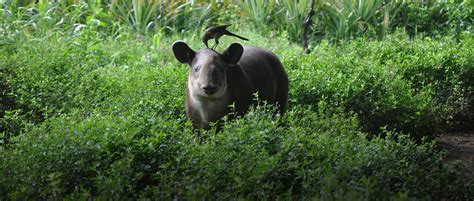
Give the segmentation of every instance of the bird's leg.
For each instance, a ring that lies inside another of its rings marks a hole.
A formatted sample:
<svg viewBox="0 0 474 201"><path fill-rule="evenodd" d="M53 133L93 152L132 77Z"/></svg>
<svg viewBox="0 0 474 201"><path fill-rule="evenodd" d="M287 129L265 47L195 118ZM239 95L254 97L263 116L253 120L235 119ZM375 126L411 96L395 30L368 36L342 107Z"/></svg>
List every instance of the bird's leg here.
<svg viewBox="0 0 474 201"><path fill-rule="evenodd" d="M214 49L218 46L219 42L218 38L215 38L215 43L213 47L211 48Z"/></svg>

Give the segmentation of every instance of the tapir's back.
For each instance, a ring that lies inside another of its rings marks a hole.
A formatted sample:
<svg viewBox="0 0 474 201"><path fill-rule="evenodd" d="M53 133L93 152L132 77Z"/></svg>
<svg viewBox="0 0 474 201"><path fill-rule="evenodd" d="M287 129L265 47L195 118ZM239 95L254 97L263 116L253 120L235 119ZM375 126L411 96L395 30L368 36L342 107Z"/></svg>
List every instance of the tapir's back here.
<svg viewBox="0 0 474 201"><path fill-rule="evenodd" d="M244 49L243 54L239 62L240 65L251 81L254 92L258 92L259 99L264 100L270 103L277 103L281 108L282 113L288 97L288 89L289 87L288 78L284 69L280 61L276 55L269 51L261 48L245 46Z"/></svg>

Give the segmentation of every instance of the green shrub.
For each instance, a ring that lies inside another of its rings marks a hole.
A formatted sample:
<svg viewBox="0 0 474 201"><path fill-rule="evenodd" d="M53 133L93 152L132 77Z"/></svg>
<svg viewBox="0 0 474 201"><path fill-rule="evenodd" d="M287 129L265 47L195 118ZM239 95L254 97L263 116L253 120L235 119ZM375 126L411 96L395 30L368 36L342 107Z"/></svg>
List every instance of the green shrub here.
<svg viewBox="0 0 474 201"><path fill-rule="evenodd" d="M322 199L362 198L373 199L397 196L399 192L407 192L409 196L424 198L464 198L472 196L472 183L467 182L458 171L442 164L442 156L434 147L433 143L416 144L402 135L397 142L380 138L369 140L357 128L356 118L341 114L336 110L321 103L318 107L326 110L315 110L311 107L294 107L283 118L271 119L272 109L257 108L243 118L225 123L223 132L205 131L198 138L191 130L190 124L177 124L173 116L156 115L153 122L148 121L148 117L125 118L120 114L104 115L97 112L85 119L80 115L66 115L48 120L40 126L28 130L27 134L16 137L13 149L5 151L2 155L0 169L4 177L0 177L2 195L9 199L32 198L59 198L70 195L74 197L89 196L96 198L132 198L155 196L162 198L235 198L275 198L283 196L301 197L318 197Z"/></svg>
<svg viewBox="0 0 474 201"><path fill-rule="evenodd" d="M2 94L2 104L7 103L5 97L13 101L1 118L11 127L2 127L2 137L9 140L0 153L0 199L75 199L206 198L274 199L279 198L360 199L388 199L400 197L427 199L466 199L474 196L474 181L462 175L463 167L442 162L444 154L437 149L434 143L426 140L412 141L412 137L432 136L447 115L451 114L457 103L447 100L458 99L471 105L472 87L472 39L468 38L459 41L448 38L436 40L417 38L411 39L405 34L394 35L381 41L358 40L334 46L325 41L309 55L301 56L296 46L291 45L285 40L271 40L253 33L255 43L273 49L280 57L289 75L291 94L287 113L282 117L273 117L273 108L266 106L254 108L246 116L230 121L223 120L223 131L193 131L185 116L184 103L187 68L173 59L169 45L176 38L166 37L158 40L156 35L137 39L132 35L123 35L119 38L106 37L87 27L72 36L54 35L38 40L22 36L19 43L0 49L2 84L7 89L8 95ZM188 41L195 50L202 44L195 38ZM463 114L468 114L472 107L460 108ZM234 41L223 39L221 48Z"/></svg>
<svg viewBox="0 0 474 201"><path fill-rule="evenodd" d="M423 136L432 136L444 130L467 127L472 121L473 68L471 39L464 39L458 43L449 38L438 40L416 38L411 40L404 34L396 34L381 41L370 41L363 39L356 40L338 47L323 43L309 55L302 57L296 52L285 52L283 62L290 75L292 102L298 104L313 104L321 100L325 101L335 106L343 106L346 110L355 112L360 119L361 124L365 131L375 134L379 133L383 127L409 133L420 139Z"/></svg>
<svg viewBox="0 0 474 201"><path fill-rule="evenodd" d="M458 129L468 127L472 121L472 66L473 61L472 40L468 37L458 42L449 38L437 40L416 38L411 40L404 34L397 34L379 42L361 39L339 46L323 43L309 55L301 57L298 51L275 49L279 55L285 55L282 60L290 76L292 95L290 101L297 104L314 104L323 100L335 106L341 106L356 113L364 130L377 135L382 127L408 133L418 138L422 136L431 136L447 128ZM168 39L156 43L148 39L131 44L126 42L115 42L108 44L98 41L102 38L85 29L78 37L50 39L58 42L30 42L26 45L17 46L14 50L5 49L4 73L6 78L4 86L9 89L8 96L16 102L4 118L18 133L18 122L40 122L49 117L75 110L79 110L86 114L91 106L107 110L120 104L127 105L133 98L156 93L155 91L136 90L143 79L147 79L147 83L139 86L145 88L169 89L158 85L167 85L167 80L182 80L171 88L183 88L187 68L173 63L173 67L165 66L171 61L175 62L169 49L159 50L164 45L168 46ZM182 102L183 96L177 96L171 92L162 92L169 93L169 97L178 97ZM175 113L182 107L177 103L171 113ZM123 79L127 79L128 86L123 84ZM276 46L285 45L276 41ZM224 44L232 41L224 40ZM155 96L157 100L163 97Z"/></svg>
<svg viewBox="0 0 474 201"><path fill-rule="evenodd" d="M472 115L473 113L472 100L474 100L473 94L474 72L474 53L472 48L473 40L468 36L462 39L459 43L448 37L437 40L426 38L417 38L412 40L403 35L397 34L387 38L382 42L375 42L372 49L367 47L362 54L369 59L385 65L390 69L396 70L403 79L409 81L412 89L417 93L422 93L423 89L429 92L435 104L439 106L443 111L440 115L442 121L442 126L448 129L465 129L472 125L474 119ZM363 40L357 45L366 45ZM353 51L360 51L360 48L355 47Z"/></svg>
<svg viewBox="0 0 474 201"><path fill-rule="evenodd" d="M184 89L186 73L186 68L169 67L169 66L162 67L155 62L166 56L152 56L159 53L148 53L150 57L144 57L138 61L131 57L131 52L135 49L137 55L144 56L143 50L137 51L142 44L135 44L131 46L121 44L119 48L128 47L130 52L116 51L109 51L118 46L107 46L102 43L90 44L79 44L76 40L87 40L81 37L75 38L62 38L67 41L31 41L22 45L18 45L15 50L2 52L3 61L2 66L2 85L8 90L2 93L2 108L4 104L6 109L2 111L2 132L5 131L9 136L18 134L25 125L39 123L49 118L72 112L79 112L86 116L94 109L110 112L119 112L129 110L131 100L141 104L133 106L137 109L145 108L149 111L177 114L184 109ZM144 97L153 97L144 102L140 99ZM158 103L172 103L172 105L163 105ZM174 89L183 88L179 93ZM95 43L89 39L85 43Z"/></svg>
<svg viewBox="0 0 474 201"><path fill-rule="evenodd" d="M455 0L456 1L440 2L406 2L398 4L398 12L392 22L394 27L404 27L410 35L416 35L420 33L431 35L443 34L447 34L460 36L463 31L471 31L473 22L474 6L471 1Z"/></svg>

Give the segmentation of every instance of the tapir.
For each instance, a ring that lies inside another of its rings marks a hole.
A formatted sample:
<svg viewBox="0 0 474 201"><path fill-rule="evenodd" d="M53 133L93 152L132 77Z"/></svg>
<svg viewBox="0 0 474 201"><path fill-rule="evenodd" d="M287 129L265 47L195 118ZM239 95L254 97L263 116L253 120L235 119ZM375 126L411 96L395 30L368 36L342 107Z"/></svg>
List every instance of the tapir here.
<svg viewBox="0 0 474 201"><path fill-rule="evenodd" d="M238 43L231 44L227 49L220 53L212 49L206 48L196 52L189 47L184 41L177 41L172 44L172 49L175 56L178 61L189 66L189 73L187 83L186 104L185 104L187 116L191 121L194 128L198 128L209 129L211 123L216 122L226 115L232 117L243 115L248 111L251 105L255 104L257 99L262 102L276 105L278 113L283 115L287 102L289 90L289 80L281 62L275 54L268 50L256 47L244 46Z"/></svg>

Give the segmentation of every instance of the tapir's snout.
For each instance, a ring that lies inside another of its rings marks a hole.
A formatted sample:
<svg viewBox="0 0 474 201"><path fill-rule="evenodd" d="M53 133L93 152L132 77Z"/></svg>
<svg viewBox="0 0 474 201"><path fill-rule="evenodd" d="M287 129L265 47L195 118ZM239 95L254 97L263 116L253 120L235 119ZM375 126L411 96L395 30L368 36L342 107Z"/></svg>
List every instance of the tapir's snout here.
<svg viewBox="0 0 474 201"><path fill-rule="evenodd" d="M226 82L226 75L224 71L220 70L222 67L218 65L215 64L215 60L209 60L209 62L205 62L201 66L199 73L198 71L198 76L199 90L202 90L203 94L210 96L216 95L217 91L222 91L222 88L226 86L222 84Z"/></svg>
<svg viewBox="0 0 474 201"><path fill-rule="evenodd" d="M216 86L211 85L207 85L202 87L200 87L204 90L205 94L210 95L212 95L217 91L218 87Z"/></svg>

